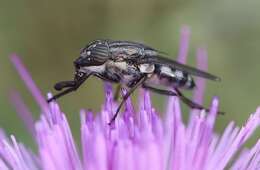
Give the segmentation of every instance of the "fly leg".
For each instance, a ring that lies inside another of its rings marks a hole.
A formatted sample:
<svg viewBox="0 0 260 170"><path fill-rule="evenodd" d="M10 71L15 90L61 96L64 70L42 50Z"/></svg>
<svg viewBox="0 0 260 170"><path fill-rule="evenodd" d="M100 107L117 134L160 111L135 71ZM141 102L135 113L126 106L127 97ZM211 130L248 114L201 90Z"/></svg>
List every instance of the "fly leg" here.
<svg viewBox="0 0 260 170"><path fill-rule="evenodd" d="M191 100L183 95L176 87L175 90L177 92L175 92L168 90L161 89L147 85L148 84L143 84L143 88L150 90L156 93L163 94L161 95L174 96L178 96L181 100L184 103L191 108L194 109L204 110L208 112L210 110L207 108L203 107L203 106L196 103ZM218 114L224 114L224 112L218 112Z"/></svg>
<svg viewBox="0 0 260 170"><path fill-rule="evenodd" d="M142 84L144 85L142 87L149 90L159 94L170 96L178 96L175 92L167 90L157 88L150 86L146 84Z"/></svg>
<svg viewBox="0 0 260 170"><path fill-rule="evenodd" d="M109 123L110 126L115 120L118 115L119 112L121 108L125 102L128 98L136 89L137 88L145 82L147 78L146 76L142 76L134 85L130 90L129 88L129 91L123 96L122 100L119 105L115 113L111 119Z"/></svg>
<svg viewBox="0 0 260 170"><path fill-rule="evenodd" d="M180 89L175 88L175 90L177 94L183 102L191 108L193 109L197 109L202 110L202 109L206 111L207 112L209 112L209 109L204 107L204 106L201 105L194 102L188 98L183 95L179 90ZM218 111L218 114L224 115L224 112Z"/></svg>
<svg viewBox="0 0 260 170"><path fill-rule="evenodd" d="M116 101L117 101L119 97L121 88L121 87L120 83L116 88L116 90L113 98L115 102Z"/></svg>
<svg viewBox="0 0 260 170"><path fill-rule="evenodd" d="M49 103L50 103L50 102L59 98L62 96L63 96L71 92L76 90L79 86L77 85L74 86L69 88L55 95L51 98L46 101Z"/></svg>
<svg viewBox="0 0 260 170"><path fill-rule="evenodd" d="M102 79L102 80L114 83L120 83L121 77L116 74L112 74L108 72L107 71L106 76L101 75L97 74L96 76ZM116 88L116 90L113 97L114 101L117 101L119 99L121 87L121 84L118 84Z"/></svg>
<svg viewBox="0 0 260 170"><path fill-rule="evenodd" d="M69 88L55 95L51 98L46 101L49 103L50 103L50 102L59 98L62 96L63 96L69 93L77 90L82 84L90 75L86 75L86 76L81 79L82 80L74 81L66 81L60 82L55 85L55 89L58 90L60 90L65 87L69 87Z"/></svg>
<svg viewBox="0 0 260 170"><path fill-rule="evenodd" d="M195 103L186 97L177 89L175 89L176 92L171 91L169 90L161 89L154 87L144 84L143 87L144 88L152 91L159 94L170 96L178 96L182 101L183 102L188 106L191 108L196 109L201 109L199 110L205 109L207 111L209 110L200 105L196 103Z"/></svg>

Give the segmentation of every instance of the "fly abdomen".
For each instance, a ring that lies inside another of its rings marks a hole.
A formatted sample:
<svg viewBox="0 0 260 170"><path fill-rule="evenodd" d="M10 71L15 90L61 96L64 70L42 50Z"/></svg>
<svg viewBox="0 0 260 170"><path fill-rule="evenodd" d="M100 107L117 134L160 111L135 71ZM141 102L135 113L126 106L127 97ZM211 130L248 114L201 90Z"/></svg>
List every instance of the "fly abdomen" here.
<svg viewBox="0 0 260 170"><path fill-rule="evenodd" d="M191 89L191 90L195 88L196 85L193 78L189 75L188 75L187 79L188 78L185 84L185 88L187 89Z"/></svg>
<svg viewBox="0 0 260 170"><path fill-rule="evenodd" d="M157 72L159 75L159 77L165 85L169 86L173 86L179 88L189 89L193 89L195 86L195 84L193 78L187 73L180 70L179 70L165 66L159 66L161 67L157 68Z"/></svg>

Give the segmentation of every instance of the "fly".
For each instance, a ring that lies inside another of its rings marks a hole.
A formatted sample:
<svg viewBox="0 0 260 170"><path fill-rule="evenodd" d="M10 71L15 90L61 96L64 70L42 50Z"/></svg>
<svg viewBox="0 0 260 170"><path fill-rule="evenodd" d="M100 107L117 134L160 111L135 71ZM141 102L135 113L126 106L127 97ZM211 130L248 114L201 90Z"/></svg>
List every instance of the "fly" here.
<svg viewBox="0 0 260 170"><path fill-rule="evenodd" d="M181 89L193 90L196 85L192 76L196 76L215 81L220 81L220 78L211 74L195 68L179 63L176 61L166 58L162 53L157 50L143 44L134 42L126 41L100 40L95 40L82 49L80 53L80 57L75 60L74 63L75 71L74 80L70 81L63 81L56 83L54 87L57 91L62 91L47 100L50 102L59 98L64 95L77 90L90 76L95 76L103 80L119 84L115 98L118 98L118 94L121 87L127 88L127 92L123 97L116 111L109 124L111 124L116 118L121 108L129 96L139 87L164 95L173 96L178 96L185 104L194 109L204 109L208 111L210 110L194 102L186 97L181 93ZM223 114L223 112L218 112L219 114ZM173 91L168 89L173 88Z"/></svg>

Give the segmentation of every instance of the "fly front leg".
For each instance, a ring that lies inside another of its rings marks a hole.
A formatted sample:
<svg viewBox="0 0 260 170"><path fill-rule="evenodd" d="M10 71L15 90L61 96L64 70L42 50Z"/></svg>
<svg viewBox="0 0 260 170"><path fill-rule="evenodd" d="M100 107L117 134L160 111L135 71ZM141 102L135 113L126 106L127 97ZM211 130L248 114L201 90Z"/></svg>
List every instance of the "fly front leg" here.
<svg viewBox="0 0 260 170"><path fill-rule="evenodd" d="M147 77L145 75L143 76L137 81L136 82L123 97L123 98L118 107L115 114L113 116L109 123L110 126L115 120L118 115L121 108L130 95L140 86L146 81Z"/></svg>
<svg viewBox="0 0 260 170"><path fill-rule="evenodd" d="M67 87L69 88L55 95L51 98L47 100L48 103L61 97L62 96L63 96L69 93L77 90L82 84L90 75L89 73L89 75L85 75L85 76L80 79L82 80L66 81L60 82L55 85L54 88L59 91L66 87Z"/></svg>
<svg viewBox="0 0 260 170"><path fill-rule="evenodd" d="M59 98L65 95L78 89L79 85L77 85L75 84L74 86L67 89L55 95L51 98L46 101L49 103L50 103L50 102Z"/></svg>

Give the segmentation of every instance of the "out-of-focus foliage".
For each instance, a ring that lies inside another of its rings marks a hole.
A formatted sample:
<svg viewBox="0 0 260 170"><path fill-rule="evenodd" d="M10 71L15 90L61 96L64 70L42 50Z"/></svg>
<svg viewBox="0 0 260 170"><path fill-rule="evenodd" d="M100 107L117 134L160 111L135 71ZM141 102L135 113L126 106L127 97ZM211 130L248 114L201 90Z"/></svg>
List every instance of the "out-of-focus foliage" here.
<svg viewBox="0 0 260 170"><path fill-rule="evenodd" d="M199 0L195 1L167 0L133 0L129 1L115 0L88 0L68 1L46 0L42 1L28 0L0 0L0 75L1 79L0 88L0 126L9 133L13 133L26 143L31 141L22 124L8 100L8 92L14 88L20 92L36 117L39 110L11 65L8 58L9 53L15 52L20 55L36 82L43 92L53 91L53 84L58 81L71 79L73 75L73 68L72 61L78 56L80 48L84 47L89 41L99 38L105 38L140 41L166 52L174 58L176 57L179 37L179 30L182 25L189 25L192 32L189 57L189 64L194 65L195 51L198 46L207 46L209 58L209 71L223 78L221 83L208 82L205 105L209 104L210 99L214 94L220 97L221 107L227 114L218 118L217 123L218 130L223 130L224 124L233 119L241 125L248 116L260 103L260 69L259 65L260 61L260 21L260 0L223 0L215 1ZM59 101L63 110L67 113L75 132L79 132L78 117L79 108L90 108L97 111L103 100L102 81L92 77L84 86L75 93L65 97ZM164 106L162 101L165 97L153 94L155 106L162 111Z"/></svg>

